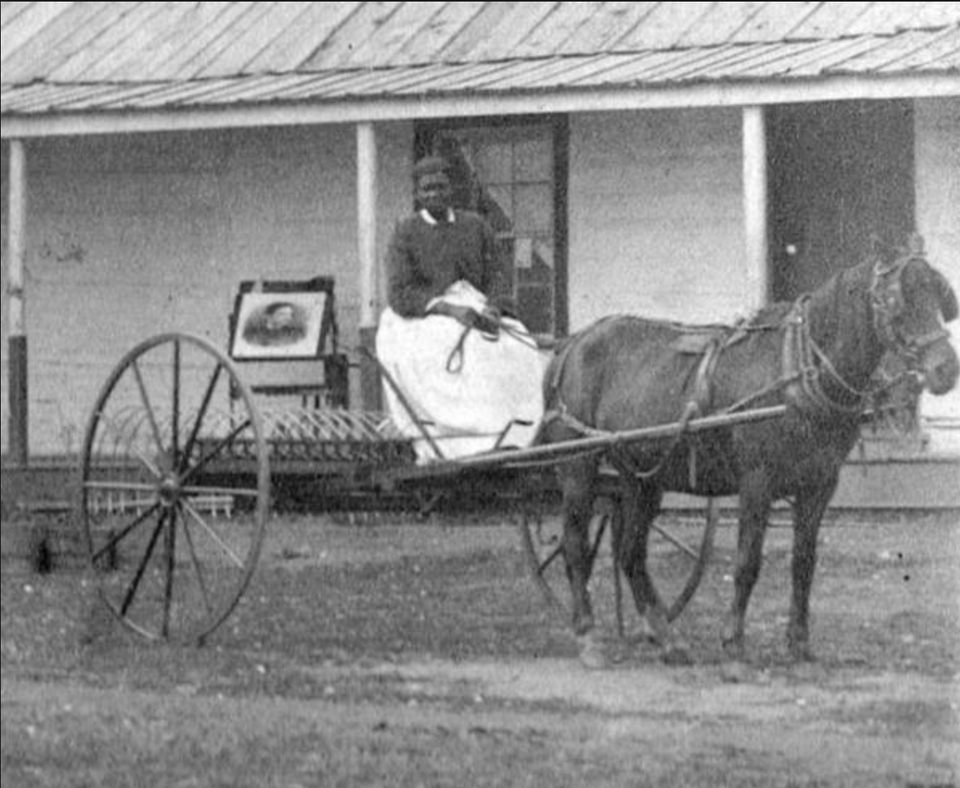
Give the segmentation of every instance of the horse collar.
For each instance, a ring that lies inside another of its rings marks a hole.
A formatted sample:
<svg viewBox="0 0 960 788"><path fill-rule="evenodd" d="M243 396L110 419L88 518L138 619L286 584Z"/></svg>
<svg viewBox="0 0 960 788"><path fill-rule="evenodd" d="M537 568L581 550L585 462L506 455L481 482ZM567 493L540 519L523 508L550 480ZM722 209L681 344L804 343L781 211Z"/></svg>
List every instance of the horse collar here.
<svg viewBox="0 0 960 788"><path fill-rule="evenodd" d="M863 410L869 394L856 388L845 380L811 335L809 313L810 294L805 294L796 300L785 321L783 356L783 379L787 381L787 394L801 411L837 412L848 415L858 414ZM847 395L852 398L851 404L842 403L831 397L823 387L822 371L827 372Z"/></svg>

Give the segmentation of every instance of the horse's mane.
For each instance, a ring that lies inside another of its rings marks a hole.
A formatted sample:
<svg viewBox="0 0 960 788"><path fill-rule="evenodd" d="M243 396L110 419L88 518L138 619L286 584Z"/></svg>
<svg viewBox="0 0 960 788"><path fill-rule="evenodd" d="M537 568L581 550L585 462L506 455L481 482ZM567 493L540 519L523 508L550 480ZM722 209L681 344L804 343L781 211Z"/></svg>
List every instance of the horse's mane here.
<svg viewBox="0 0 960 788"><path fill-rule="evenodd" d="M760 308L746 321L749 327L761 327L767 325L779 325L788 315L799 298L815 299L821 302L830 302L834 312L838 314L841 310L850 308L849 296L853 292L859 290L866 292L869 282L868 275L875 263L875 259L871 258L854 265L845 267L835 273L816 289L802 294L794 301L779 301Z"/></svg>

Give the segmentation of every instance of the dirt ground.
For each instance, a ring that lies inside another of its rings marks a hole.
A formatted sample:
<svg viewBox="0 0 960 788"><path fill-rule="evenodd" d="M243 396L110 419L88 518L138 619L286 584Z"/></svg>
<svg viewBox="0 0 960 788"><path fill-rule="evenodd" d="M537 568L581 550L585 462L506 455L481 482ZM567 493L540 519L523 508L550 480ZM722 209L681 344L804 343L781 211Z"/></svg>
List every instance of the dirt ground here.
<svg viewBox="0 0 960 788"><path fill-rule="evenodd" d="M2 777L6 786L257 786L695 786L833 786L957 788L960 772L960 514L831 515L824 529L813 601L813 642L818 662L791 665L783 644L788 598L790 529L774 526L768 536L763 573L749 613L747 662L725 663L718 645L720 618L730 595L734 528L721 525L711 569L677 625L695 656L692 667L667 667L652 646L635 638L620 642L605 619L604 639L612 660L609 669L589 670L578 662L576 643L527 578L516 528L504 518L455 518L425 523L394 515L351 524L346 518L285 516L272 521L263 559L237 610L202 648L144 644L113 625L95 599L88 575L74 562L61 560L53 573L39 576L19 557L4 556L2 579Z"/></svg>

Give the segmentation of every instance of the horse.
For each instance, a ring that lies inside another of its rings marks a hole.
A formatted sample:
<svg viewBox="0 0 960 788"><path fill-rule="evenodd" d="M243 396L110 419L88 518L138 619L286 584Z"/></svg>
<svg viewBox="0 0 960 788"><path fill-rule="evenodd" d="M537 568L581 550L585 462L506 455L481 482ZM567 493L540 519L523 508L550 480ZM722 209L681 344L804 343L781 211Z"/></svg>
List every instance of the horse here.
<svg viewBox="0 0 960 788"><path fill-rule="evenodd" d="M789 655L795 662L815 659L809 643L809 603L821 520L837 486L840 469L855 444L871 402L868 385L884 353L895 353L918 382L937 396L956 386L960 365L943 323L957 318L957 298L945 277L928 263L919 239L901 254L871 254L864 262L842 269L818 289L792 302L774 303L734 326L694 326L627 315L605 317L561 342L544 376L545 413L537 441L542 444L666 423L686 423L690 418L786 404L784 416L762 422L742 423L704 433L620 446L603 456L580 457L557 465L563 516L562 550L572 597L572 625L586 663L599 659L587 582L593 562L587 535L602 461L610 462L620 474L620 517L614 520L614 554L649 634L659 644L664 662L691 662L687 647L671 632L665 608L647 572L647 537L667 490L707 497L739 495L739 521L733 598L721 632L726 658L743 659L746 610L761 567L764 536L772 503L787 498L793 505L792 591L786 636Z"/></svg>

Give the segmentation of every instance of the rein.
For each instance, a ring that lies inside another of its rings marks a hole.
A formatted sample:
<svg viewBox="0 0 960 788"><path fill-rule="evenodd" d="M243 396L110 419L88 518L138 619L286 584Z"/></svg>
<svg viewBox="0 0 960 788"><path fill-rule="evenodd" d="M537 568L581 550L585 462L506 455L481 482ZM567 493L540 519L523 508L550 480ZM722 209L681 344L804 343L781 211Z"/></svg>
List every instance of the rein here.
<svg viewBox="0 0 960 788"><path fill-rule="evenodd" d="M536 338L524 328L518 328L516 324L504 319L502 315L477 311L471 307L442 304L431 310L430 314L441 314L455 319L463 326L458 339L449 353L445 366L447 373L459 374L463 369L466 340L471 331L476 330L485 341L498 342L503 334L534 349L539 348Z"/></svg>

